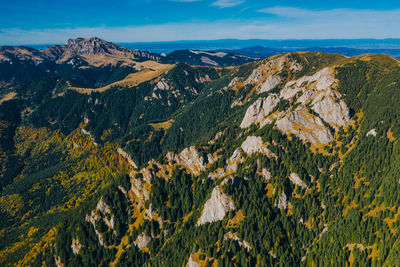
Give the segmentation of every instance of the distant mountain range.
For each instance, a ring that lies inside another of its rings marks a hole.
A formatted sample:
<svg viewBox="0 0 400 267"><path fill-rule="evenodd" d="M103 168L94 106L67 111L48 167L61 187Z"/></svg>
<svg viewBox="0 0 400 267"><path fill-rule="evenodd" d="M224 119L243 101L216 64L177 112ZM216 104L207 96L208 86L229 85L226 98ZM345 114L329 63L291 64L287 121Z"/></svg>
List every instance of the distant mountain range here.
<svg viewBox="0 0 400 267"><path fill-rule="evenodd" d="M255 61L257 59L242 55L238 55L225 52L208 52L193 50L178 50L168 54L151 52L128 48L106 41L96 37L91 38L83 38L69 39L65 45L55 45L39 50L34 48L23 46L16 47L10 46L6 46L0 47L0 87L5 87L23 82L55 75L61 77L70 79L75 79L81 75L76 73L82 70L88 72L97 68L101 68L102 74L107 69L107 77L115 76L115 70L124 75L145 69L155 70L159 64L167 64L184 63L193 65L218 67L237 66L249 62ZM101 86L105 84L99 81L93 82L88 82L86 76L84 82L82 79L77 83L86 87ZM115 79L108 80L111 82L115 81ZM119 74L117 80L121 79Z"/></svg>
<svg viewBox="0 0 400 267"><path fill-rule="evenodd" d="M249 47L237 49L221 49L216 51L226 52L248 56L249 57L264 58L275 55L284 53L299 52L314 52L335 53L351 57L359 55L368 54L387 54L400 59L400 49L391 49L387 48L373 49L374 48L366 49L362 49L346 47L318 47L296 48L285 48L283 49L266 47L262 46L252 46L254 47Z"/></svg>
<svg viewBox="0 0 400 267"><path fill-rule="evenodd" d="M400 244L400 123L400 61L389 55L363 55L348 57L336 53L308 52L286 53L288 48L277 49L254 47L210 52L192 48L165 54L132 49L94 38L69 39L66 44L40 50L27 47L0 47L0 201L0 266L270 266L399 266ZM359 51L344 47L340 52L348 55ZM274 53L285 53L258 60L252 60Z"/></svg>

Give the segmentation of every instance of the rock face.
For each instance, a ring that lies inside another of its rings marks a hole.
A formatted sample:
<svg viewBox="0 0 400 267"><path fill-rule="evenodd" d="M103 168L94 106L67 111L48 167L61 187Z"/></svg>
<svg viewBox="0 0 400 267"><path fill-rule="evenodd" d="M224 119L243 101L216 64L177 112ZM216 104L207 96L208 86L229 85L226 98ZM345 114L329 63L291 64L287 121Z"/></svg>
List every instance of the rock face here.
<svg viewBox="0 0 400 267"><path fill-rule="evenodd" d="M280 101L277 95L273 94L272 94L265 98L260 98L257 100L251 105L249 107L246 112L244 117L240 125L240 128L244 129L256 123L262 123L266 117L267 117Z"/></svg>
<svg viewBox="0 0 400 267"><path fill-rule="evenodd" d="M322 119L331 125L336 128L335 126L343 126L347 125L350 121L349 109L344 101L338 101L334 98L325 96L322 100L318 101L313 101L317 103L315 103L312 108Z"/></svg>
<svg viewBox="0 0 400 267"><path fill-rule="evenodd" d="M289 205L288 200L287 202L287 197L284 191L282 191L282 193L279 199L277 206L280 209L286 209Z"/></svg>
<svg viewBox="0 0 400 267"><path fill-rule="evenodd" d="M375 129L376 128L372 129L366 134L367 138L368 136L372 136L376 137L377 133Z"/></svg>
<svg viewBox="0 0 400 267"><path fill-rule="evenodd" d="M120 46L110 42L108 42L97 37L93 37L91 38L83 38L69 39L64 46L57 45L46 48L45 50L41 50L41 53L51 59L60 62L64 62L73 57L78 55L89 56L101 54L105 54L113 56L124 56L132 58L133 57L143 60L152 60L157 61L161 60L161 56L157 54L149 52L131 49Z"/></svg>
<svg viewBox="0 0 400 267"><path fill-rule="evenodd" d="M261 78L262 77L262 73L257 69L255 69L250 75L245 82L245 86L246 85L258 82Z"/></svg>
<svg viewBox="0 0 400 267"><path fill-rule="evenodd" d="M298 175L298 174L295 173L291 173L289 177L290 181L294 184L299 186L303 188L308 188L306 184L302 181Z"/></svg>
<svg viewBox="0 0 400 267"><path fill-rule="evenodd" d="M87 39L83 38L69 39L65 45L66 51L66 53L75 54L85 54L92 55L100 53L104 53L108 52L107 46L109 46L109 43L99 38L95 37Z"/></svg>
<svg viewBox="0 0 400 267"><path fill-rule="evenodd" d="M296 80L286 82L279 94L271 94L265 98L260 98L250 105L245 114L240 126L243 130L254 124L260 123L260 128L276 120L275 127L286 134L291 134L295 135L304 141L310 142L316 146L321 146L333 140L333 136L329 129L331 127L338 129L349 124L351 120L349 108L343 100L341 95L336 89L339 82L335 77L335 72L333 67L328 67L318 71L312 75L302 77ZM289 60L284 56L276 57L266 61L253 71L244 84L256 84L258 93L268 92L282 82L282 78L280 74L284 67L297 72L302 68L298 63ZM296 107L295 110L291 109L284 111L271 113L282 99L287 100L291 103L291 108ZM325 126L329 123L329 127Z"/></svg>
<svg viewBox="0 0 400 267"><path fill-rule="evenodd" d="M246 241L242 241L237 237L238 236L232 233L233 232L229 232L224 235L224 240L228 240L229 239L237 241L237 242L239 245L239 246L244 248L248 251L250 251L252 248L250 244Z"/></svg>
<svg viewBox="0 0 400 267"><path fill-rule="evenodd" d="M236 149L235 150L232 155L227 161L227 165L225 169L225 171L231 171L236 172L239 163L240 163L244 161L244 159L242 156L242 150L240 147Z"/></svg>
<svg viewBox="0 0 400 267"><path fill-rule="evenodd" d="M271 173L265 168L263 168L261 173L264 179L265 180L267 181L271 179Z"/></svg>
<svg viewBox="0 0 400 267"><path fill-rule="evenodd" d="M83 246L79 241L79 239L75 238L73 238L72 241L71 248L73 252L74 255L78 255L80 251L83 247Z"/></svg>
<svg viewBox="0 0 400 267"><path fill-rule="evenodd" d="M281 80L280 76L276 75L274 75L267 77L267 78L264 82L259 88L258 91L259 93L268 92L277 86L281 81Z"/></svg>
<svg viewBox="0 0 400 267"><path fill-rule="evenodd" d="M308 141L315 145L319 145L328 143L334 139L331 133L328 128L326 128L321 119L310 113L309 113L305 107L298 107L296 110L291 112L281 119L276 122L276 127L281 131L286 134L293 134L297 136L304 141Z"/></svg>
<svg viewBox="0 0 400 267"><path fill-rule="evenodd" d="M141 233L134 242L134 244L139 248L137 249L142 249L146 247L147 247L147 246L150 242L151 241L151 237L147 236L145 233Z"/></svg>
<svg viewBox="0 0 400 267"><path fill-rule="evenodd" d="M149 199L150 194L147 188L146 189L146 184L149 184L151 180L152 175L148 169L145 168L141 170L141 171L143 175L143 179L135 177L131 175L130 174L131 180L131 190L135 195L138 199L145 200Z"/></svg>
<svg viewBox="0 0 400 267"><path fill-rule="evenodd" d="M158 82L155 87L154 90L169 90L170 88L170 87L166 81L162 80Z"/></svg>
<svg viewBox="0 0 400 267"><path fill-rule="evenodd" d="M338 81L335 78L332 74L332 72L333 72L331 68L324 68L313 75L311 76L305 76L293 82L289 82L286 86L302 87L306 84L311 84L311 87L308 89L316 89L317 91L321 91L326 89L330 87L335 83Z"/></svg>
<svg viewBox="0 0 400 267"><path fill-rule="evenodd" d="M206 202L203 209L201 216L198 221L196 225L202 225L202 224L214 222L223 219L228 211L236 209L233 201L229 197L229 196L221 192L221 190L218 186L213 189L210 198Z"/></svg>
<svg viewBox="0 0 400 267"><path fill-rule="evenodd" d="M272 157L276 157L263 143L262 138L258 136L248 136L244 142L242 143L241 147L244 152L248 154L261 153L271 158Z"/></svg>
<svg viewBox="0 0 400 267"><path fill-rule="evenodd" d="M206 64L208 64L214 66L219 66L219 64L208 57L204 56L202 56L201 59L202 62Z"/></svg>
<svg viewBox="0 0 400 267"><path fill-rule="evenodd" d="M246 152L248 154L252 154L257 152L261 152L262 144L263 146L262 138L257 136L248 136L244 142L242 143L241 147L245 153Z"/></svg>
<svg viewBox="0 0 400 267"><path fill-rule="evenodd" d="M190 255L188 262L186 266L187 267L199 267L200 265L192 259L192 256Z"/></svg>
<svg viewBox="0 0 400 267"><path fill-rule="evenodd" d="M126 152L120 148L118 148L117 151L122 157L124 157L133 168L137 169L137 165L136 164Z"/></svg>
<svg viewBox="0 0 400 267"><path fill-rule="evenodd" d="M85 218L86 221L91 223L98 238L99 242L100 245L106 247L102 234L97 230L96 226L96 222L99 220L103 219L104 223L110 228L113 229L114 227L114 215L111 214L111 210L109 206L102 200L104 199L100 199L96 207L96 209L92 211L90 215L87 214ZM106 217L108 216L112 217L109 219Z"/></svg>
<svg viewBox="0 0 400 267"><path fill-rule="evenodd" d="M204 158L199 156L198 152L194 146L190 146L192 147L186 148L179 153L180 154L175 154L171 152L167 153L166 158L171 164L174 160L178 165L182 166L195 175L199 175L201 171L205 170L205 165Z"/></svg>

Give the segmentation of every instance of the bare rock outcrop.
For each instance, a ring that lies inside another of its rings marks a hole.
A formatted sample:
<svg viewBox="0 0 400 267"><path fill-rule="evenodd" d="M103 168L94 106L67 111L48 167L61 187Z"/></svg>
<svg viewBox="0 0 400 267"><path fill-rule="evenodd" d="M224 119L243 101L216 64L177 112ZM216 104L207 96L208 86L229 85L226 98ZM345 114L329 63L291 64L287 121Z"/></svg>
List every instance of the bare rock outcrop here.
<svg viewBox="0 0 400 267"><path fill-rule="evenodd" d="M245 86L246 85L258 82L262 77L262 73L257 69L254 69L252 73L250 75L245 82Z"/></svg>
<svg viewBox="0 0 400 267"><path fill-rule="evenodd" d="M290 203L287 201L287 197L284 191L282 191L282 193L279 199L277 206L280 209L284 209L288 208L288 207Z"/></svg>
<svg viewBox="0 0 400 267"><path fill-rule="evenodd" d="M313 101L317 103L315 103L312 108L322 119L337 129L337 126L343 126L347 125L350 121L350 116L349 109L346 104L343 100L338 100L334 98L330 97L325 97L319 101Z"/></svg>
<svg viewBox="0 0 400 267"><path fill-rule="evenodd" d="M72 250L74 255L78 255L81 249L84 247L80 242L78 238L74 238L72 239L71 248Z"/></svg>
<svg viewBox="0 0 400 267"><path fill-rule="evenodd" d="M368 136L372 136L376 137L377 133L375 129L376 128L372 129L366 134L367 138Z"/></svg>
<svg viewBox="0 0 400 267"><path fill-rule="evenodd" d="M237 235L232 233L233 232L229 232L224 235L224 240L228 240L229 239L237 241L237 242L239 245L239 246L244 248L248 251L250 251L252 248L250 244L246 241L245 240L241 241Z"/></svg>
<svg viewBox="0 0 400 267"><path fill-rule="evenodd" d="M231 171L236 172L237 170L238 164L244 162L244 158L242 157L242 153L243 151L240 147L236 149L235 150L230 158L226 161L227 165L225 168L225 172Z"/></svg>
<svg viewBox="0 0 400 267"><path fill-rule="evenodd" d="M270 114L280 101L277 95L276 94L272 94L265 98L260 98L253 103L253 104L249 106L241 123L240 126L241 129L247 128L253 124L258 123L262 123L265 118Z"/></svg>
<svg viewBox="0 0 400 267"><path fill-rule="evenodd" d="M136 164L131 158L128 153L123 150L120 148L118 148L117 151L122 157L124 157L133 168L137 169L137 165Z"/></svg>
<svg viewBox="0 0 400 267"><path fill-rule="evenodd" d="M279 130L286 134L293 134L297 136L304 141L308 141L315 145L319 145L328 143L334 139L329 129L325 126L320 118L308 112L305 107L298 107L296 110L291 112L284 117L278 120L275 125Z"/></svg>
<svg viewBox="0 0 400 267"><path fill-rule="evenodd" d="M261 153L271 158L272 157L276 157L263 143L262 138L258 136L248 136L241 146L242 150L247 154Z"/></svg>
<svg viewBox="0 0 400 267"><path fill-rule="evenodd" d="M277 86L281 81L281 80L280 76L276 75L272 75L272 76L267 77L263 84L259 87L258 91L259 93L268 92Z"/></svg>
<svg viewBox="0 0 400 267"><path fill-rule="evenodd" d="M147 188L146 189L146 184L149 184L151 180L152 174L151 174L149 169L144 167L141 171L143 178L130 175L131 179L131 190L139 200L145 200L149 199L150 194Z"/></svg>
<svg viewBox="0 0 400 267"><path fill-rule="evenodd" d="M294 184L306 189L307 188L309 187L301 180L301 178L297 175L299 174L293 173L291 173L289 177L289 180Z"/></svg>
<svg viewBox="0 0 400 267"><path fill-rule="evenodd" d="M195 175L199 175L201 171L205 170L206 166L204 160L204 158L199 156L198 152L194 146L193 146L186 148L179 153L180 154L175 154L171 152L167 153L166 157L168 161L172 164L175 161L178 165L182 166Z"/></svg>
<svg viewBox="0 0 400 267"><path fill-rule="evenodd" d="M96 226L96 221L103 219L104 223L110 228L114 228L114 217L111 213L111 209L110 208L103 200L104 199L100 199L97 205L95 210L92 211L90 215L86 214L85 220L93 225L94 229L99 241L99 244L105 247L106 247L103 236L97 229ZM107 216L111 216L109 220Z"/></svg>
<svg viewBox="0 0 400 267"><path fill-rule="evenodd" d="M150 242L151 241L151 237L147 236L144 232L140 234L134 242L134 244L139 248L137 249L142 249L146 247L147 247L147 246Z"/></svg>
<svg viewBox="0 0 400 267"><path fill-rule="evenodd" d="M192 255L190 255L189 259L186 265L186 267L200 267L199 263L198 263L192 259Z"/></svg>
<svg viewBox="0 0 400 267"><path fill-rule="evenodd" d="M203 209L201 216L198 221L196 225L202 225L202 224L214 222L223 219L228 211L236 209L234 203L228 195L224 194L218 186L213 189L210 198L206 202Z"/></svg>
<svg viewBox="0 0 400 267"><path fill-rule="evenodd" d="M267 181L271 179L271 173L265 168L263 168L261 172L262 176L265 181Z"/></svg>
<svg viewBox="0 0 400 267"><path fill-rule="evenodd" d="M162 80L158 82L155 87L154 90L169 90L170 88L169 84L164 80Z"/></svg>

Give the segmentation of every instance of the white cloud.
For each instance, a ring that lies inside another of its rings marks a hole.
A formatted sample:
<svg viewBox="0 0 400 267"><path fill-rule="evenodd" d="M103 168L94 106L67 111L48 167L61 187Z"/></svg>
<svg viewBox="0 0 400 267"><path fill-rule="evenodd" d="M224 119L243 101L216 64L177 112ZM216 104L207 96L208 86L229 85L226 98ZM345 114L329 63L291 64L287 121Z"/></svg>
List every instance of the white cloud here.
<svg viewBox="0 0 400 267"><path fill-rule="evenodd" d="M274 20L280 22L282 34L292 38L300 38L304 35L304 38L372 38L396 38L400 37L400 33L397 26L400 25L400 9L392 10L367 10L345 9L315 10L287 7L274 7L260 10L258 11L274 16Z"/></svg>
<svg viewBox="0 0 400 267"><path fill-rule="evenodd" d="M140 42L163 41L192 40L239 39L333 39L338 38L342 39L361 38L400 38L400 32L398 28L400 24L400 10L393 10L387 11L342 9L324 10L311 10L283 7L275 7L259 11L267 14L264 18L253 20L194 21L183 23L174 23L140 26L80 28L32 30L10 29L0 29L0 45L63 43L69 38L97 36L106 40L117 42Z"/></svg>
<svg viewBox="0 0 400 267"><path fill-rule="evenodd" d="M212 6L216 6L222 8L233 7L241 4L244 3L244 0L216 0L212 5Z"/></svg>

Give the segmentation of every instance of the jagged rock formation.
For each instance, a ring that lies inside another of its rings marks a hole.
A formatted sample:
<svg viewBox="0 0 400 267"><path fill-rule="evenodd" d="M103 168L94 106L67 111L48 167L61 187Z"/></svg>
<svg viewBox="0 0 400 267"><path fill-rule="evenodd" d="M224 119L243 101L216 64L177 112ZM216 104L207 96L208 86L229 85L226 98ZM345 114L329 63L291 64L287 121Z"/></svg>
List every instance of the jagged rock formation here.
<svg viewBox="0 0 400 267"><path fill-rule="evenodd" d="M287 115L276 122L276 127L284 133L287 134L293 134L297 136L304 141L307 141L315 145L327 144L334 139L329 129L325 126L320 118L308 112L305 107L298 107L296 110L291 112Z"/></svg>
<svg viewBox="0 0 400 267"><path fill-rule="evenodd" d="M78 255L80 251L84 246L80 243L78 238L73 238L75 239L72 239L71 249L72 249L74 255Z"/></svg>
<svg viewBox="0 0 400 267"><path fill-rule="evenodd" d="M287 200L287 197L284 191L282 191L282 192L277 205L278 209L287 209L290 204Z"/></svg>
<svg viewBox="0 0 400 267"><path fill-rule="evenodd" d="M273 94L265 98L260 98L253 103L253 104L249 106L243 119L240 125L241 128L246 128L256 123L262 123L265 119L273 110L279 102L279 99L277 95Z"/></svg>
<svg viewBox="0 0 400 267"><path fill-rule="evenodd" d="M136 164L126 152L120 148L118 148L117 151L120 155L126 159L133 168L137 169L137 165Z"/></svg>
<svg viewBox="0 0 400 267"><path fill-rule="evenodd" d="M241 146L242 150L247 154L261 153L271 158L272 157L276 158L276 155L275 155L267 148L265 144L263 144L262 138L258 136L248 136Z"/></svg>
<svg viewBox="0 0 400 267"><path fill-rule="evenodd" d="M263 168L261 173L264 179L265 180L267 181L271 179L271 173L265 168Z"/></svg>
<svg viewBox="0 0 400 267"><path fill-rule="evenodd" d="M198 152L194 146L193 146L186 148L179 153L180 154L175 154L171 152L167 153L166 158L172 165L174 161L178 165L182 166L188 170L195 175L199 175L201 171L205 170L205 165L204 158L199 156Z"/></svg>
<svg viewBox="0 0 400 267"><path fill-rule="evenodd" d="M372 136L376 137L377 133L375 129L371 129L366 135L367 136Z"/></svg>
<svg viewBox="0 0 400 267"><path fill-rule="evenodd" d="M220 188L218 186L213 189L210 197L204 205L202 213L196 225L201 225L207 223L209 223L223 219L228 211L235 209L235 205L228 195L222 193Z"/></svg>
<svg viewBox="0 0 400 267"><path fill-rule="evenodd" d="M290 181L294 184L306 189L307 188L309 187L301 180L301 178L297 175L299 174L293 173L292 172L289 176Z"/></svg>
<svg viewBox="0 0 400 267"><path fill-rule="evenodd" d="M333 138L332 134L322 121L323 120L332 127L337 129L341 126L345 126L349 124L350 120L350 114L349 109L346 104L341 98L341 94L335 89L339 82L334 76L334 72L333 68L324 68L310 76L304 76L296 80L286 82L279 95L271 94L266 98L259 98L248 108L240 125L241 128L246 128L253 124L260 123L261 127L272 122L275 118L277 121L275 127L287 134L291 133L299 137L303 140L318 146L330 142ZM301 66L289 61L284 56L279 59L269 60L253 71L251 75L246 80L245 84L260 83L257 88L259 92L267 92L279 84L282 80L277 71L283 70L284 66L288 65L295 70L300 70ZM295 111L270 114L282 99L296 102L298 106ZM314 114L310 113L305 106L309 106Z"/></svg>
<svg viewBox="0 0 400 267"><path fill-rule="evenodd" d="M280 76L276 75L271 75L273 76L268 76L266 80L261 85L258 89L258 92L261 93L268 92L275 88L281 81L281 80Z"/></svg>
<svg viewBox="0 0 400 267"><path fill-rule="evenodd" d="M192 255L190 255L189 259L186 265L186 267L200 267L200 266L197 262L192 259Z"/></svg>
<svg viewBox="0 0 400 267"><path fill-rule="evenodd" d="M252 248L250 244L246 241L245 240L241 241L238 236L234 234L230 231L224 235L224 240L228 240L229 239L237 241L237 242L239 245L239 246L244 248L248 251L250 251Z"/></svg>
<svg viewBox="0 0 400 267"><path fill-rule="evenodd" d="M244 159L242 156L242 150L239 146L233 153L232 156L228 159L226 163L227 165L225 169L225 171L231 171L236 172L238 164L244 161Z"/></svg>
<svg viewBox="0 0 400 267"><path fill-rule="evenodd" d="M145 233L141 233L134 242L134 244L139 248L137 249L142 249L146 247L147 247L147 246L150 242L151 241L151 237L147 236Z"/></svg>
<svg viewBox="0 0 400 267"><path fill-rule="evenodd" d="M97 205L95 210L92 211L90 215L86 215L85 220L86 221L91 223L98 238L99 242L100 245L105 247L106 245L104 241L103 235L98 231L96 224L97 221L103 219L104 223L110 228L113 229L114 227L114 217L111 213L110 207L102 200L104 199L100 199ZM110 216L110 219L108 219L108 216Z"/></svg>
<svg viewBox="0 0 400 267"><path fill-rule="evenodd" d="M66 61L72 57L79 56L90 56L102 54L108 55L116 57L136 58L140 60L148 60L159 61L162 57L154 53L131 49L127 48L108 42L97 37L90 38L83 38L69 39L63 47L58 45L50 47L42 51L45 55L60 63Z"/></svg>

